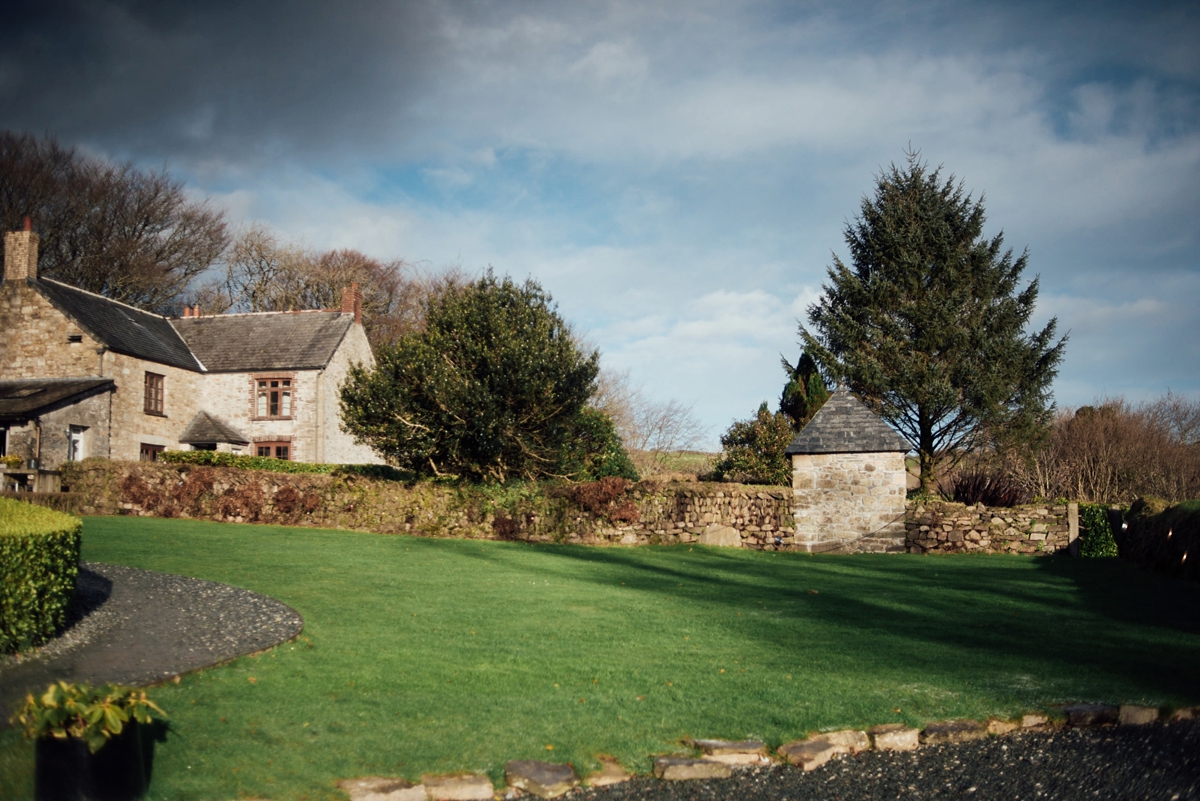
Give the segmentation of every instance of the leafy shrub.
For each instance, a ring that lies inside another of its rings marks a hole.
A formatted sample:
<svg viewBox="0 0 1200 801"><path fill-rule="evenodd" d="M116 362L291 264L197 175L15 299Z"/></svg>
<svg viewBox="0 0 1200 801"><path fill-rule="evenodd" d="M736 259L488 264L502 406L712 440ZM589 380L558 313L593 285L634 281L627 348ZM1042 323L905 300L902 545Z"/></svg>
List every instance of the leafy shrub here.
<svg viewBox="0 0 1200 801"><path fill-rule="evenodd" d="M374 369L353 368L340 393L344 428L386 458L419 474L501 483L514 478L533 480L552 477L572 441L577 419L596 388L599 353L582 348L546 292L532 278L519 285L507 277L499 279L490 271L468 284L447 283L424 299L425 327L379 349Z"/></svg>
<svg viewBox="0 0 1200 801"><path fill-rule="evenodd" d="M53 510L6 498L0 498L0 654L37 646L49 639L64 623L68 607L74 595L81 545L81 520Z"/></svg>
<svg viewBox="0 0 1200 801"><path fill-rule="evenodd" d="M714 467L714 473L728 480L746 483L781 485L791 485L791 461L784 452L795 435L790 418L782 412L771 413L766 402L760 405L755 417L745 421L735 421L721 438L723 454Z"/></svg>
<svg viewBox="0 0 1200 801"><path fill-rule="evenodd" d="M619 437L612 419L605 413L595 409L584 407L573 425L574 433L565 445L562 453L559 474L581 481L593 481L608 477L617 477L634 481L639 479L638 473Z"/></svg>
<svg viewBox="0 0 1200 801"><path fill-rule="evenodd" d="M1018 483L1005 474L976 469L957 473L953 479L951 496L954 501L970 505L981 504L992 507L1012 507L1027 503L1031 500L1026 490Z"/></svg>
<svg viewBox="0 0 1200 801"><path fill-rule="evenodd" d="M1099 504L1080 504L1079 513L1081 533L1080 555L1086 557L1118 557L1118 548L1111 527L1106 506Z"/></svg>
<svg viewBox="0 0 1200 801"><path fill-rule="evenodd" d="M166 714L149 699L145 691L111 684L94 687L87 684L74 684L58 681L37 697L30 693L13 718L13 722L20 725L26 738L32 740L48 737L59 739L74 738L84 740L93 754L110 739L120 734L129 722L148 724L153 720L153 713Z"/></svg>
<svg viewBox="0 0 1200 801"><path fill-rule="evenodd" d="M10 469L20 469L24 464L23 458L15 454L7 454L9 455L0 456L0 466Z"/></svg>

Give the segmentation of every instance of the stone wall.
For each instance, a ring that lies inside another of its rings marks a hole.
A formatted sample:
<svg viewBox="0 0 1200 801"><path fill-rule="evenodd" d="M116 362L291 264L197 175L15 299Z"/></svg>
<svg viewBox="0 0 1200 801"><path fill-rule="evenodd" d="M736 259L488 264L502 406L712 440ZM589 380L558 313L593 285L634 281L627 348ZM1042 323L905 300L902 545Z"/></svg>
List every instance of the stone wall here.
<svg viewBox="0 0 1200 801"><path fill-rule="evenodd" d="M517 488L458 487L428 482L405 483L370 479L353 475L286 474L188 465L91 460L64 466L63 483L89 500L80 509L81 514L157 516L351 529L393 534L625 545L694 543L768 550L797 550L792 540L790 498L787 488L762 488L731 484L634 484L611 501L590 511L573 496L573 487Z"/></svg>
<svg viewBox="0 0 1200 801"><path fill-rule="evenodd" d="M792 454L795 540L800 549L815 552L900 551L904 550L906 476L903 452L876 453Z"/></svg>
<svg viewBox="0 0 1200 801"><path fill-rule="evenodd" d="M911 553L962 552L1037 554L1051 554L1068 547L1078 536L1078 505L1074 503L1051 505L1032 505L1010 508L989 508L982 505L972 506L948 502L911 503L906 522L906 549Z"/></svg>
<svg viewBox="0 0 1200 801"><path fill-rule="evenodd" d="M99 343L87 335L28 284L24 280L0 283L0 356L4 379L78 377L99 376L100 358L96 351ZM80 341L71 343L71 336L78 336Z"/></svg>

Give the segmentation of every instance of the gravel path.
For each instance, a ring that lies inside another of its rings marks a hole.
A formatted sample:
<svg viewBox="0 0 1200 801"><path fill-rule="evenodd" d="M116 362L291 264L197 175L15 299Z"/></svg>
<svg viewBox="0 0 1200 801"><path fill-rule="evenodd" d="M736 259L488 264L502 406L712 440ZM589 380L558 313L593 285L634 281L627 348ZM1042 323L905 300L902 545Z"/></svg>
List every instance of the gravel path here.
<svg viewBox="0 0 1200 801"><path fill-rule="evenodd" d="M279 601L239 588L203 580L84 561L77 584L76 598L65 633L30 655L0 660L0 727L8 725L8 713L29 691L41 689L54 680L106 682L143 686L276 645L300 634L304 621L297 612Z"/></svg>
<svg viewBox="0 0 1200 801"><path fill-rule="evenodd" d="M872 801L879 799L1157 799L1176 801L1200 798L1200 720L1168 724L1066 730L1049 733L1026 732L959 745L925 746L915 752L869 752L840 758L808 774L790 766L751 769L724 780L668 782L642 777L609 788L573 792L570 801L727 801Z"/></svg>

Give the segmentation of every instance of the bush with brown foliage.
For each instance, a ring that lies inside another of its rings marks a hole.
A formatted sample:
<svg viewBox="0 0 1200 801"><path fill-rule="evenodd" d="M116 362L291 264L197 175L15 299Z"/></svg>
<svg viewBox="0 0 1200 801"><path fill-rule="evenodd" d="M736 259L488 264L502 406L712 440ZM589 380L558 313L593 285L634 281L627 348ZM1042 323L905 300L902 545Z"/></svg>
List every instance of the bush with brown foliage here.
<svg viewBox="0 0 1200 801"><path fill-rule="evenodd" d="M619 505L614 502L620 499L634 483L621 477L606 477L594 482L585 482L574 485L568 491L569 498L582 509L597 517L603 517L615 522L636 522L639 516L637 508L630 499Z"/></svg>

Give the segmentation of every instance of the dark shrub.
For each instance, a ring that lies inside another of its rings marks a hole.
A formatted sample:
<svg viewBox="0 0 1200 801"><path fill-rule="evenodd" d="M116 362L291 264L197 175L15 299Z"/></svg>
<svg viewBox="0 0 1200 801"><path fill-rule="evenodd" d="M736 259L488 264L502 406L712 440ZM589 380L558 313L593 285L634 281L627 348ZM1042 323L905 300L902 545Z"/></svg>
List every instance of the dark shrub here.
<svg viewBox="0 0 1200 801"><path fill-rule="evenodd" d="M1012 507L1027 503L1031 500L1027 492L1015 481L1004 474L975 469L961 471L955 475L950 495L954 501L970 505L980 504L993 507Z"/></svg>

